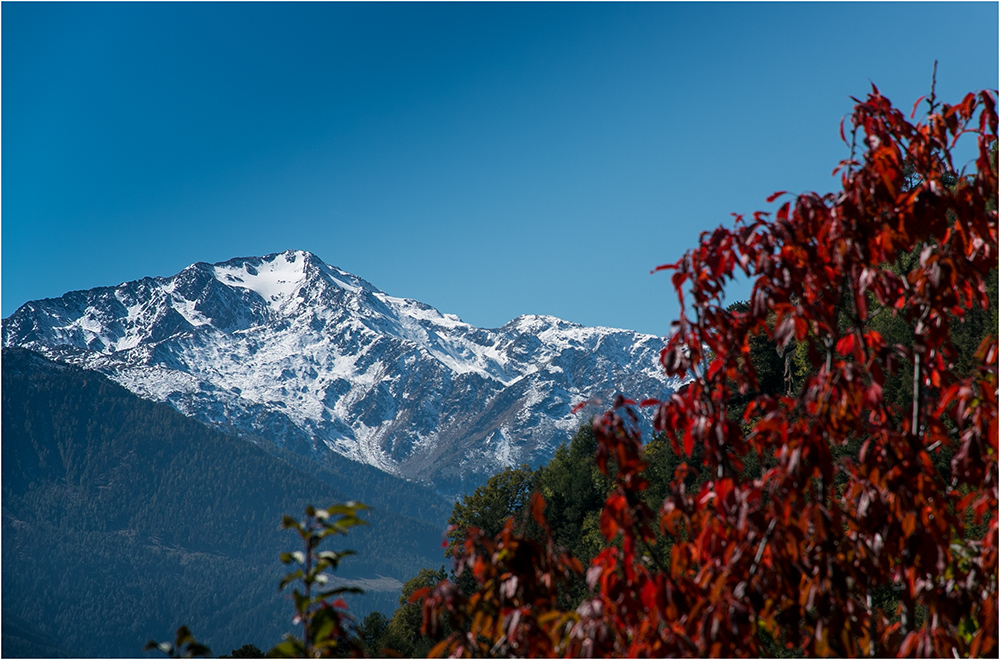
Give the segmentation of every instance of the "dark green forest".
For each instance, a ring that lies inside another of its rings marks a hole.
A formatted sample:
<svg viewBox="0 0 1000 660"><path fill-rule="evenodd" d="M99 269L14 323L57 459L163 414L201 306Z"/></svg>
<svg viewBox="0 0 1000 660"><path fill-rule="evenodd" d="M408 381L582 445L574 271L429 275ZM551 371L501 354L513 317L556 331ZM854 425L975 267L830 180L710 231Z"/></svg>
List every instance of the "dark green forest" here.
<svg viewBox="0 0 1000 660"><path fill-rule="evenodd" d="M100 374L54 363L25 350L4 349L2 367L2 501L3 656L136 657L148 639L190 624L205 643L223 652L249 643L268 649L290 629L292 613L288 597L276 589L284 571L278 555L295 547L295 539L277 527L283 514L300 514L307 504L365 499L371 507L363 516L369 524L352 530L349 543L357 553L336 573L339 579L361 580L367 594L349 597L351 611L361 617L371 610L392 611L398 604L400 583L427 565L441 564L445 501L427 490L346 460L341 473L309 474L246 440L216 432L166 406L139 399Z"/></svg>

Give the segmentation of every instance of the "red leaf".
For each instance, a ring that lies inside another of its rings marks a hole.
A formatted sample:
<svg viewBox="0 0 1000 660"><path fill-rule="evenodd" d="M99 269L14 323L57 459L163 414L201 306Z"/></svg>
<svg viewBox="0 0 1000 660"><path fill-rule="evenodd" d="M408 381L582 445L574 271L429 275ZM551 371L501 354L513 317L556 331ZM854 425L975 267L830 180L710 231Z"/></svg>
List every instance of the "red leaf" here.
<svg viewBox="0 0 1000 660"><path fill-rule="evenodd" d="M658 266L650 272L653 273L664 270L668 270L677 269L683 260L683 258L676 262L669 264L663 264Z"/></svg>
<svg viewBox="0 0 1000 660"><path fill-rule="evenodd" d="M912 536L912 535L916 528L916 515L914 511L910 511L903 517L902 524L902 528L905 540Z"/></svg>
<svg viewBox="0 0 1000 660"><path fill-rule="evenodd" d="M575 414L590 405L595 405L599 406L602 405L602 401L599 399L589 399L591 400L586 400L574 405L571 409L571 413Z"/></svg>
<svg viewBox="0 0 1000 660"><path fill-rule="evenodd" d="M624 497L618 493L608 498L600 516L600 529L602 534L606 539L611 540L617 534L620 527L612 512L616 509L620 509L624 507Z"/></svg>
<svg viewBox="0 0 1000 660"><path fill-rule="evenodd" d="M779 347L784 347L791 339L794 335L795 329L795 317L787 316L776 326L774 333L774 339Z"/></svg>
<svg viewBox="0 0 1000 660"><path fill-rule="evenodd" d="M717 495L716 505L719 515L725 515L725 501L729 494L733 491L734 487L732 479L725 478L715 482L715 488Z"/></svg>
<svg viewBox="0 0 1000 660"><path fill-rule="evenodd" d="M772 194L766 198L766 203L771 203L775 201L779 197L783 195L787 194L787 191L779 191Z"/></svg>
<svg viewBox="0 0 1000 660"><path fill-rule="evenodd" d="M787 222L788 218L788 214L790 206L788 202L787 202L781 206L778 211L776 217L777 221L783 221Z"/></svg>
<svg viewBox="0 0 1000 660"><path fill-rule="evenodd" d="M431 593L432 589L431 587L422 587L422 588L415 590L412 594L409 600L410 603L415 603L422 600L426 596Z"/></svg>
<svg viewBox="0 0 1000 660"><path fill-rule="evenodd" d="M531 497L531 510L534 520L543 527L547 525L544 515L544 510L546 505L544 497L538 492L534 492Z"/></svg>
<svg viewBox="0 0 1000 660"><path fill-rule="evenodd" d="M914 631L908 634L900 648L898 656L903 657L911 656L918 641L920 636L918 632Z"/></svg>
<svg viewBox="0 0 1000 660"><path fill-rule="evenodd" d="M853 333L843 336L837 343L836 346L836 351L842 355L846 356L852 353L854 348L855 337Z"/></svg>

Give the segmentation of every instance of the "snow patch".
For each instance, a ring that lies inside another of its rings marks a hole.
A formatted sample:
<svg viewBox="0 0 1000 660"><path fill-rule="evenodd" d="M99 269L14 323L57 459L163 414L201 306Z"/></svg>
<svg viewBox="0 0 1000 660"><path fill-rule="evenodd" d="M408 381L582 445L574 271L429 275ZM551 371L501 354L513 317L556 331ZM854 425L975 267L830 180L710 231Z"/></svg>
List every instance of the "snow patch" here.
<svg viewBox="0 0 1000 660"><path fill-rule="evenodd" d="M303 252L290 251L276 255L271 261L262 261L258 266L246 261L239 267L224 265L217 265L213 267L215 279L228 286L250 289L262 297L275 312L292 297L305 281L305 260Z"/></svg>

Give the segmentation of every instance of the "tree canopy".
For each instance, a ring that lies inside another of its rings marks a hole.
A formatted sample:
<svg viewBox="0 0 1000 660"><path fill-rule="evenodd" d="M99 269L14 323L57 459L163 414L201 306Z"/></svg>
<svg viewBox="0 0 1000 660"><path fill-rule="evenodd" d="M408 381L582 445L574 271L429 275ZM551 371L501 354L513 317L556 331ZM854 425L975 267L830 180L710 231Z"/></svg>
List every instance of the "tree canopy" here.
<svg viewBox="0 0 1000 660"><path fill-rule="evenodd" d="M477 488L471 495L464 496L454 507L449 519L448 544L445 555L452 556L455 547L465 536L466 530L475 527L491 535L501 531L507 519L523 510L535 485L535 475L528 465L523 465L517 468L507 468L488 479L486 484Z"/></svg>
<svg viewBox="0 0 1000 660"><path fill-rule="evenodd" d="M838 166L842 188L833 194L799 194L781 203L776 212L737 216L733 226L703 233L699 245L659 270L671 271L681 310L660 360L667 374L694 378L666 401L622 399L593 423L596 467L613 482L598 521L604 544L587 568L555 541L542 494L533 494L528 507L541 535L511 520L495 535L471 526L456 551L456 575L472 574L477 588L470 594L446 580L413 596L423 602L424 632L441 638L432 655L641 655L754 656L783 650L811 655L988 655L997 653L997 344L995 323L974 350L962 350L963 323L995 298L997 247L996 109L994 92L970 93L955 105L937 104L932 94L926 118L909 120L874 87L840 131L852 154ZM637 405L655 409L655 426L678 459L661 503L649 505L651 456L639 432ZM725 287L740 272L754 283L748 304L723 306ZM951 150L964 134L977 141L974 171L956 169ZM758 375L752 357L764 336L783 358ZM572 609L558 595L583 574L591 593ZM767 203L790 196L776 192Z"/></svg>

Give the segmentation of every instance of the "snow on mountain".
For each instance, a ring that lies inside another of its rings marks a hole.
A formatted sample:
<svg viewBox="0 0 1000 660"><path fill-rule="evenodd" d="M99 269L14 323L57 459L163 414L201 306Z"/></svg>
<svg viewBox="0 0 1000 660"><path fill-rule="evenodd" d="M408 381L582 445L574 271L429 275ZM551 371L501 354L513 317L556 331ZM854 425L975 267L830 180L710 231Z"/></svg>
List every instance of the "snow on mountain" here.
<svg viewBox="0 0 1000 660"><path fill-rule="evenodd" d="M443 492L458 493L505 466L546 461L583 419L570 411L577 402L610 398L617 391L636 396L663 396L680 384L663 376L656 359L663 342L655 336L615 329L586 327L547 316L524 315L495 330L478 328L420 302L387 295L359 277L326 264L306 251L288 251L263 257L240 258L213 265L197 263L168 278L149 278L27 303L3 323L3 346L18 346L104 373L141 397L167 402L186 415L313 455L331 451L406 478L432 483Z"/></svg>

